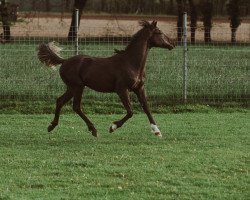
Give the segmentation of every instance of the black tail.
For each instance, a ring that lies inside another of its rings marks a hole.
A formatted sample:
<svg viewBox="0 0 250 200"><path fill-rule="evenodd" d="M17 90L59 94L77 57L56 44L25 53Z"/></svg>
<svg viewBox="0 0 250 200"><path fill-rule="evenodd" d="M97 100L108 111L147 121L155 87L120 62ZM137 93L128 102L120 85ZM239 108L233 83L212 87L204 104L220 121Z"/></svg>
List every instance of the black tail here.
<svg viewBox="0 0 250 200"><path fill-rule="evenodd" d="M62 64L62 63L66 60L62 58L59 53L60 53L61 49L60 48L56 46L54 42L51 42L47 44L41 44L38 48L38 57L40 61L49 67L52 67L56 65Z"/></svg>

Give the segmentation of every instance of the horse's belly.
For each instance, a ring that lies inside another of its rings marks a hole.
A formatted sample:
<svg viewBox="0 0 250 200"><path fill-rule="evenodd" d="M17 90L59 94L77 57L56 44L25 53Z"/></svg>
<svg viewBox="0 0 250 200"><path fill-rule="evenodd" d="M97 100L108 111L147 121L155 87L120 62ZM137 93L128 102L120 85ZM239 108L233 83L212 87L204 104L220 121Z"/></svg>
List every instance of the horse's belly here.
<svg viewBox="0 0 250 200"><path fill-rule="evenodd" d="M111 86L104 85L106 86L103 85L101 86L102 85L90 84L86 84L86 86L93 90L97 91L98 92L104 92L109 93L114 92L114 88Z"/></svg>
<svg viewBox="0 0 250 200"><path fill-rule="evenodd" d="M115 83L113 81L107 80L99 79L97 80L87 80L85 83L86 86L96 91L101 92L114 92L115 88Z"/></svg>

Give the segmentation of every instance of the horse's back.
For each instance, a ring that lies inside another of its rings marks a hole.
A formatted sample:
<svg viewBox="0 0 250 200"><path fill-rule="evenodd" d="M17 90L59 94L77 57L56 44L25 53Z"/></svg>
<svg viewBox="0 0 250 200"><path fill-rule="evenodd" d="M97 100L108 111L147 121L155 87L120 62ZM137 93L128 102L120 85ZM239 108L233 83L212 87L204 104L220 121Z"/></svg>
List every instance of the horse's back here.
<svg viewBox="0 0 250 200"><path fill-rule="evenodd" d="M102 58L94 57L83 55L79 55L70 58L63 63L60 69L60 74L62 79L67 85L78 86L87 86L97 91L102 92L114 92L115 90L117 77L119 77L120 70L119 67L121 63L117 61L114 57Z"/></svg>
<svg viewBox="0 0 250 200"><path fill-rule="evenodd" d="M115 90L116 80L119 73L119 70L116 63L112 58L113 57L103 58L89 57L84 59L81 65L80 74L80 76L86 86L90 87L90 88L100 92L114 92Z"/></svg>

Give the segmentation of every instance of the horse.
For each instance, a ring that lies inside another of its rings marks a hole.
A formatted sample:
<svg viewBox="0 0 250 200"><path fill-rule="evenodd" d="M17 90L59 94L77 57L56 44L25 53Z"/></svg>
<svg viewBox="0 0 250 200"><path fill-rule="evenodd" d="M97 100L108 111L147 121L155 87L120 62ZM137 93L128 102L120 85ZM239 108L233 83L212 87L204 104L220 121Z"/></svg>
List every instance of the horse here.
<svg viewBox="0 0 250 200"><path fill-rule="evenodd" d="M157 26L157 21L147 22L149 21L140 21L139 24L142 28L136 33L132 37L127 47L123 50L119 50L115 49L115 53L110 57L103 58L101 57L94 57L86 55L78 55L65 59L60 56L61 49L52 42L45 44L41 44L38 48L38 57L41 62L49 67L54 67L57 65L61 65L59 70L61 79L67 86L66 92L56 100L56 104L55 115L53 120L48 127L48 132L51 132L58 124L61 109L67 102L73 98L73 110L83 119L92 135L97 137L97 131L94 125L82 110L80 105L84 88L87 87L98 92L109 93L117 93L126 111L126 115L121 119L113 122L109 129L110 133L114 132L117 128L121 127L127 120L133 116L133 113L129 93L134 91L150 123L151 130L157 137L162 137L161 131L159 130L149 108L146 97L144 84L145 76L145 64L150 49L154 47L163 48L171 50L175 47L175 42L164 34Z"/></svg>

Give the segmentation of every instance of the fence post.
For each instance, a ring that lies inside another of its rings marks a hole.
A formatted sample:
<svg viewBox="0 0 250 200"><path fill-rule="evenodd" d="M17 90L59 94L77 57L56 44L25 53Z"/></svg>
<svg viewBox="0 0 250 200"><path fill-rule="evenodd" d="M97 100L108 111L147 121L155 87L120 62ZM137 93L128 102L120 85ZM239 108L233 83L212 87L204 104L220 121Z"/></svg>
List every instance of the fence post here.
<svg viewBox="0 0 250 200"><path fill-rule="evenodd" d="M75 54L78 55L79 47L78 35L79 21L79 9L75 9L75 31L76 35L75 42Z"/></svg>
<svg viewBox="0 0 250 200"><path fill-rule="evenodd" d="M188 91L187 92L188 86L188 57L187 52L188 54L187 41L187 12L184 12L183 15L183 97L184 103L187 103L187 99Z"/></svg>

